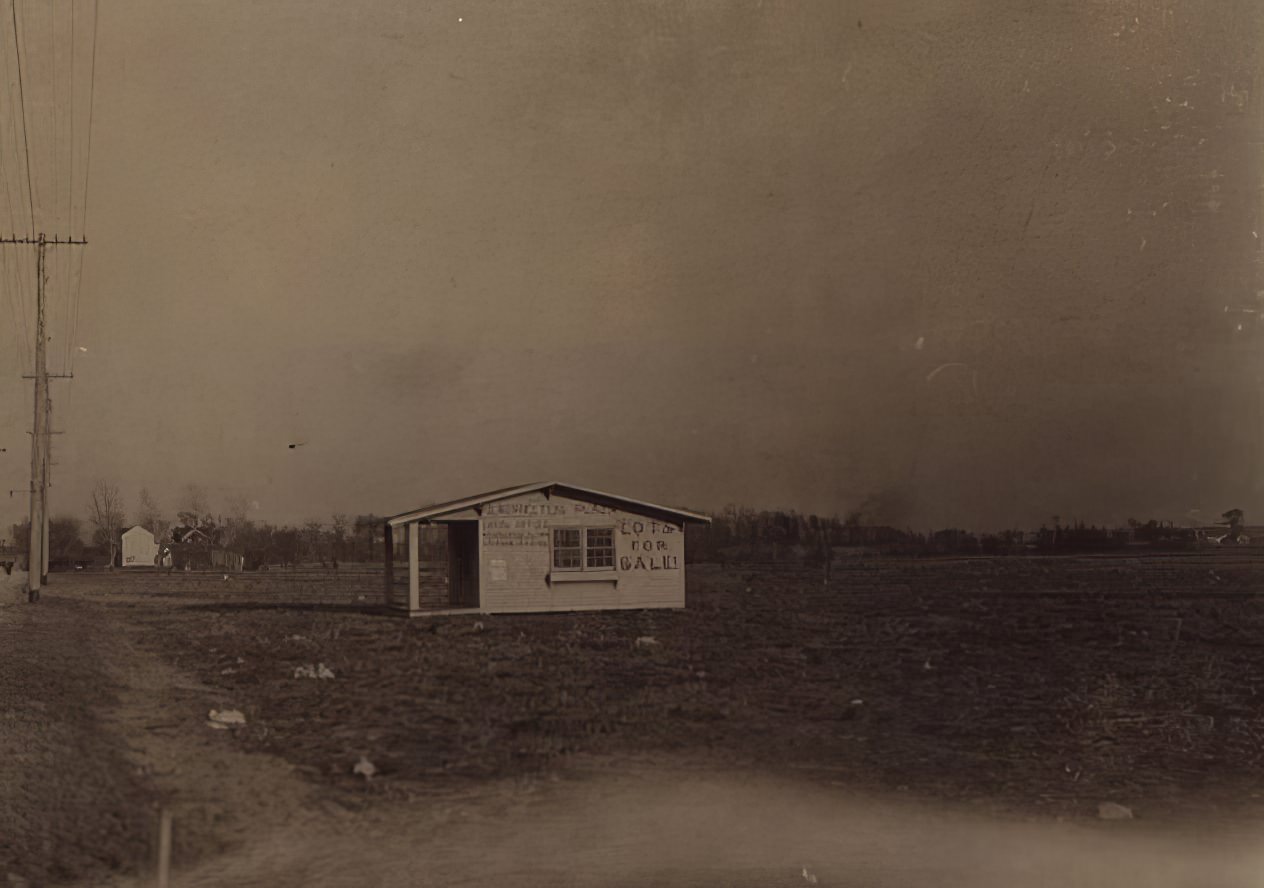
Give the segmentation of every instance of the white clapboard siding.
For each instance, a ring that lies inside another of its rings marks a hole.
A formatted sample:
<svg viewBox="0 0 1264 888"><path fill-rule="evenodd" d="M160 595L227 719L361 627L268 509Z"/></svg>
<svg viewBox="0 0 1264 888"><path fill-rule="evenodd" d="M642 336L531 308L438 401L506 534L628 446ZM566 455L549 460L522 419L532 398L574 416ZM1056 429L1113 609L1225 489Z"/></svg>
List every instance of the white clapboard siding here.
<svg viewBox="0 0 1264 888"><path fill-rule="evenodd" d="M524 612L685 607L684 538L683 525L621 509L605 507L562 496L535 492L485 505L480 516L480 609L489 612ZM552 528L560 527L613 528L615 545L615 570L606 572L552 570Z"/></svg>

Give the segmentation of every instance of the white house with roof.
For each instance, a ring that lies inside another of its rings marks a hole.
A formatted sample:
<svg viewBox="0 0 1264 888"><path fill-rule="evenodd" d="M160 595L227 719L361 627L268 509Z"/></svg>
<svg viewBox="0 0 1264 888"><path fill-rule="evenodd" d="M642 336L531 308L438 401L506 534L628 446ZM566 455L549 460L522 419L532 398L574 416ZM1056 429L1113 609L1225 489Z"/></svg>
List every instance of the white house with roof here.
<svg viewBox="0 0 1264 888"><path fill-rule="evenodd" d="M547 482L508 488L414 510L386 519L386 602L391 608L414 615L443 611L496 613L658 608L682 608L685 604L685 525L710 523L705 515L556 482Z"/></svg>

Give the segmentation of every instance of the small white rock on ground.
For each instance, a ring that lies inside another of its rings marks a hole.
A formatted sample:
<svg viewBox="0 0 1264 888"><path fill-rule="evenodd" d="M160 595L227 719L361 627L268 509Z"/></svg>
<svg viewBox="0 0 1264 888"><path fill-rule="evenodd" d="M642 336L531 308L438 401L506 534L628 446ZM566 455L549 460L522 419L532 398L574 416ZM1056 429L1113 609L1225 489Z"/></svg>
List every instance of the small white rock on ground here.
<svg viewBox="0 0 1264 888"><path fill-rule="evenodd" d="M1134 818L1132 810L1125 806L1112 802L1104 802L1099 804L1098 811L1099 818L1105 820L1130 820Z"/></svg>

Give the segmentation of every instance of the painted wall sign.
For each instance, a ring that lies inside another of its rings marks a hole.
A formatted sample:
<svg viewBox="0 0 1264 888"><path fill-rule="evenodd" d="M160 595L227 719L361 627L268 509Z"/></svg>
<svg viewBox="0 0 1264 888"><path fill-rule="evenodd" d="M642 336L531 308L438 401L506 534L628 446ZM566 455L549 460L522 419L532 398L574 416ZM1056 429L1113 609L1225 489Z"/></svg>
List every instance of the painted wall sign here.
<svg viewBox="0 0 1264 888"><path fill-rule="evenodd" d="M649 539L635 539L631 541L631 547L633 551L649 552L660 551L665 551L669 548L666 540L660 539L655 540Z"/></svg>
<svg viewBox="0 0 1264 888"><path fill-rule="evenodd" d="M483 538L484 545L492 547L515 547L548 548L548 538L546 534L517 530L492 530L484 533Z"/></svg>
<svg viewBox="0 0 1264 888"><path fill-rule="evenodd" d="M578 515L599 515L606 516L615 514L615 510L609 507L585 503L572 503L573 507L573 514Z"/></svg>
<svg viewBox="0 0 1264 888"><path fill-rule="evenodd" d="M619 520L619 529L621 534L625 535L662 534L666 535L676 533L677 529L672 525L652 520L626 519Z"/></svg>
<svg viewBox="0 0 1264 888"><path fill-rule="evenodd" d="M532 529L544 531L551 525L547 519L533 518L519 518L515 519L503 518L483 520L484 531L517 529L521 530Z"/></svg>
<svg viewBox="0 0 1264 888"><path fill-rule="evenodd" d="M623 518L618 523L618 530L624 541L633 554L620 556L619 566L622 571L643 571L676 570L680 568L680 555L667 554L674 548L666 537L680 532L675 526L654 520L647 519Z"/></svg>
<svg viewBox="0 0 1264 888"><path fill-rule="evenodd" d="M495 503L487 504L484 508L484 515L513 516L563 516L567 513L564 505L549 503L530 503L510 502L508 503Z"/></svg>
<svg viewBox="0 0 1264 888"><path fill-rule="evenodd" d="M679 556L671 555L659 555L641 556L621 556L620 561L620 569L626 571L636 570L641 571L673 570L679 568Z"/></svg>

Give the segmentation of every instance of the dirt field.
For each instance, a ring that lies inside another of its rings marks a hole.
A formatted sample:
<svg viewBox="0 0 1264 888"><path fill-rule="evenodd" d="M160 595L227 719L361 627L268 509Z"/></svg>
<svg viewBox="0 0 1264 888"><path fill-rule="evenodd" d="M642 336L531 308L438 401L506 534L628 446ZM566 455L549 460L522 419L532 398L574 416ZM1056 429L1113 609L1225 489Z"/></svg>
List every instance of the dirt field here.
<svg viewBox="0 0 1264 888"><path fill-rule="evenodd" d="M956 853L978 832L957 835L963 812L1047 830L1059 820L1083 843L1103 829L1130 842L1164 829L1201 841L1255 832L1264 808L1264 667L1259 663L1264 607L1252 558L1216 554L1142 559L1050 559L860 564L836 570L828 587L817 572L693 568L687 611L399 619L369 612L379 588L369 574L307 583L273 577L57 576L39 606L0 609L6 713L0 727L6 794L0 801L0 863L12 882L144 876L152 855L155 804L175 812L178 884L625 884L629 869L657 859L656 884L790 884L804 884L809 859L820 884L852 884L839 873L885 873L901 856L886 846L915 827L882 814L890 804L951 813L920 845L923 876L889 884L978 884L985 858L998 881L1014 860ZM240 710L246 725L221 731L206 725L209 710ZM1129 806L1135 821L1106 824L1096 818L1104 800ZM734 812L781 813L755 830ZM375 765L371 781L352 772L362 756ZM557 835L581 835L558 859ZM829 843L813 845L827 822L838 827ZM748 827L765 839L734 841ZM1042 855L1057 843L1041 832ZM682 824L687 809L707 812Z"/></svg>

